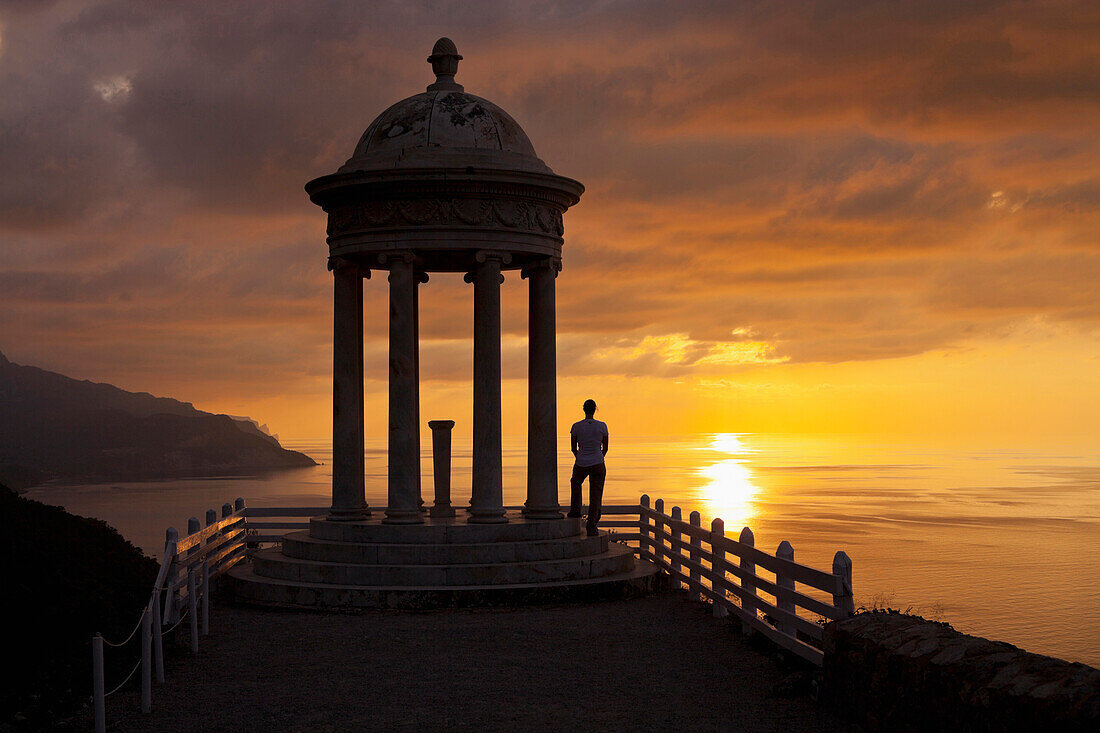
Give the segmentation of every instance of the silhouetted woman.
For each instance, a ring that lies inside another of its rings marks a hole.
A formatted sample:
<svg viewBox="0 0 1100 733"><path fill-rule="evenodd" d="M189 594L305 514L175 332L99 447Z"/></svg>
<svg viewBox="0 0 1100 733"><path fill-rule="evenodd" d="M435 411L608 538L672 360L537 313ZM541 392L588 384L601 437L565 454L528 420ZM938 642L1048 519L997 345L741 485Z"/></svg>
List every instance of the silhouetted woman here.
<svg viewBox="0 0 1100 733"><path fill-rule="evenodd" d="M597 405L592 399L587 399L582 407L586 419L573 424L570 431L571 449L575 457L575 463L570 481L571 487L571 505L568 517L581 517L582 485L585 478L589 478L590 499L587 526L587 536L595 536L597 532L597 525L601 516L603 490L606 477L604 458L608 450L609 438L607 424L593 418Z"/></svg>

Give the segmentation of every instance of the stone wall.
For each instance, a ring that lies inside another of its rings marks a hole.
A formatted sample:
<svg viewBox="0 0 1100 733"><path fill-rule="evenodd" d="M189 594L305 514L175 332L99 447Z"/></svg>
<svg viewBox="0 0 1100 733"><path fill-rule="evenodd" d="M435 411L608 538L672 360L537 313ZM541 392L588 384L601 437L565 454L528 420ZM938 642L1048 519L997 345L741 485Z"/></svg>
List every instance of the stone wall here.
<svg viewBox="0 0 1100 733"><path fill-rule="evenodd" d="M950 730L995 731L1018 730L1100 731L1100 670L1084 665L1028 653L1009 644L961 634L948 625L898 613L872 612L829 624L824 631L824 666L821 692L823 703L872 730Z"/></svg>

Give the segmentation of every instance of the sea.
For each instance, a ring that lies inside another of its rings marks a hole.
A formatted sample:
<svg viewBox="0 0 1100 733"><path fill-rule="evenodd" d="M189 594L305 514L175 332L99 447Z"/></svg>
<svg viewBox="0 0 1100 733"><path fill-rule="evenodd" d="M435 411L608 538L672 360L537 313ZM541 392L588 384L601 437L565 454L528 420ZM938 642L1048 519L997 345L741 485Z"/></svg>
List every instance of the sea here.
<svg viewBox="0 0 1100 733"><path fill-rule="evenodd" d="M681 508L685 517L698 510L705 525L718 516L734 538L745 525L753 530L757 547L773 552L783 540L791 542L798 562L829 571L838 549L851 556L857 608L892 608L947 622L962 632L1005 641L1033 652L1100 667L1100 447L1054 448L957 447L904 441L875 442L863 436L720 433L678 438L614 437L609 454L604 504L637 504L643 494ZM326 506L330 502L331 446L323 440L284 444L311 456L322 465L257 476L82 485L49 485L28 490L26 496L108 522L143 551L155 556L163 549L166 528L173 525L184 535L188 520L242 496L250 506ZM519 439L503 445L505 504L518 505L525 501L525 443ZM368 441L366 453L367 500L374 506L385 505L386 449L384 441ZM459 508L469 501L471 442L455 436L451 499ZM561 502L567 503L571 457L563 446L559 478ZM424 497L431 502L431 457L427 446L422 457Z"/></svg>

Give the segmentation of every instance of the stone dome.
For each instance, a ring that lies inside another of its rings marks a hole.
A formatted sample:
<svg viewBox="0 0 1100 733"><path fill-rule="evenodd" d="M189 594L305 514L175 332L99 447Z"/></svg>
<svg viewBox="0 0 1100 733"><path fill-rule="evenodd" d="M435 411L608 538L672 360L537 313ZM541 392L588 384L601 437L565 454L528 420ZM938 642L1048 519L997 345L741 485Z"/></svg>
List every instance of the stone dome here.
<svg viewBox="0 0 1100 733"><path fill-rule="evenodd" d="M517 269L559 261L564 241L563 214L579 200L585 188L579 181L557 175L538 157L528 137L511 116L491 102L468 93L453 79L461 57L450 39L441 38L428 59L437 79L424 90L389 107L370 124L349 160L334 173L314 179L305 186L311 200L328 214L327 239L330 257L356 261L363 269L387 269L393 256L414 257L421 272L471 272L489 255L499 255L502 269Z"/></svg>
<svg viewBox="0 0 1100 733"><path fill-rule="evenodd" d="M376 170L394 168L469 165L548 173L553 171L538 158L526 133L510 115L494 103L465 91L453 78L461 58L450 39L441 38L429 58L438 79L426 91L395 103L379 115L369 126L360 139L351 158L340 168L340 172Z"/></svg>

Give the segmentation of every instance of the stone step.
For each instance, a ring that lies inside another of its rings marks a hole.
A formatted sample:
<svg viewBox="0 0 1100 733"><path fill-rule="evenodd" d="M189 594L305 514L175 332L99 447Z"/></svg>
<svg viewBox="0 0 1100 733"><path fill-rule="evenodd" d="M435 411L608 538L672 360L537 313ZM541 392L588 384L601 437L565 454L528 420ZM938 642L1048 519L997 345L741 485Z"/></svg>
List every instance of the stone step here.
<svg viewBox="0 0 1100 733"><path fill-rule="evenodd" d="M297 531L283 535L282 552L287 557L325 562L377 565L449 565L506 563L594 556L607 551L609 542L606 533L593 537L581 535L544 540L508 541L456 544L357 543L318 539L312 536L306 531Z"/></svg>
<svg viewBox="0 0 1100 733"><path fill-rule="evenodd" d="M338 585L386 586L426 586L491 585L534 583L602 577L630 570L634 565L634 556L630 547L613 543L605 552L585 557L482 564L399 564L391 565L326 562L287 557L277 548L262 549L253 555L252 564L255 575L275 579Z"/></svg>
<svg viewBox="0 0 1100 733"><path fill-rule="evenodd" d="M407 610L488 606L511 606L540 603L579 602L638 597L657 590L662 578L657 567L643 560L636 560L633 569L603 577L503 585L477 584L458 586L371 586L323 584L259 577L250 564L241 563L231 569L226 576L228 593L237 602L268 607L350 611L372 609Z"/></svg>
<svg viewBox="0 0 1100 733"><path fill-rule="evenodd" d="M506 514L508 523L484 524L469 523L467 514L460 509L455 518L424 518L423 524L399 525L382 523L382 516L374 516L364 521L344 522L332 521L324 517L311 517L309 533L312 538L341 542L399 544L476 544L492 542L515 542L557 539L585 534L581 519L526 520L519 511Z"/></svg>

